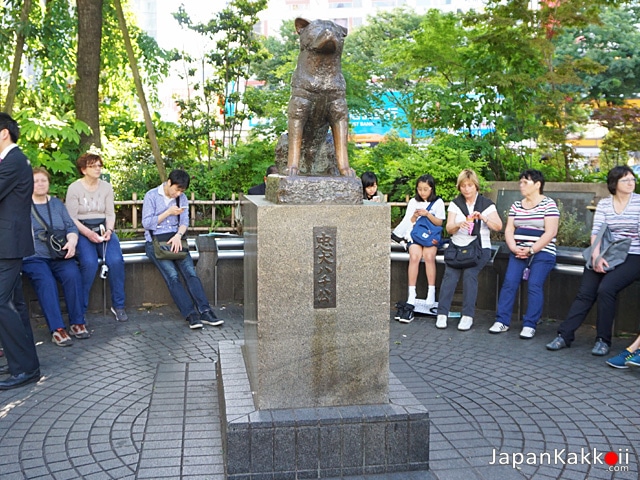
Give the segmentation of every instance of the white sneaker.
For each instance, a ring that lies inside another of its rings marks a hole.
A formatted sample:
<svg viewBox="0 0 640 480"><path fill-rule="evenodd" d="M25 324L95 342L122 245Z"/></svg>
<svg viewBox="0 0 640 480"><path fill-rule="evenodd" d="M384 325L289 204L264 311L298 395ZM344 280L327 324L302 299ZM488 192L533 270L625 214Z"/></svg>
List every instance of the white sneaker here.
<svg viewBox="0 0 640 480"><path fill-rule="evenodd" d="M523 327L523 328L519 336L520 336L521 339L532 339L534 336L536 331L534 328L530 327Z"/></svg>
<svg viewBox="0 0 640 480"><path fill-rule="evenodd" d="M437 315L436 328L440 329L444 329L447 328L447 319L448 319L447 315L439 314L441 315Z"/></svg>
<svg viewBox="0 0 640 480"><path fill-rule="evenodd" d="M470 329L472 327L473 323L473 318L468 316L462 316L458 325L458 330L462 331L466 331Z"/></svg>
<svg viewBox="0 0 640 480"><path fill-rule="evenodd" d="M490 327L489 332L494 334L501 333L505 332L509 330L509 326L497 321Z"/></svg>

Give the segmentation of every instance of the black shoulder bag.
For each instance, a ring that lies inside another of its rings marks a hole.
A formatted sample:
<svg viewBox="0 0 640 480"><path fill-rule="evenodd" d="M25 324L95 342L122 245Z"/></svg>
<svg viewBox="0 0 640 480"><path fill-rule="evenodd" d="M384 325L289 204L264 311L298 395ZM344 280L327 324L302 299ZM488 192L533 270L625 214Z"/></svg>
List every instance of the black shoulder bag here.
<svg viewBox="0 0 640 480"><path fill-rule="evenodd" d="M167 243L169 239L175 235L175 233L170 232L164 234L156 235L152 235L152 241L155 257L159 260L182 260L188 255L189 249L187 239L183 237L181 240L182 250L174 253L171 249L171 245ZM180 208L180 198L179 195L176 199L176 205Z"/></svg>
<svg viewBox="0 0 640 480"><path fill-rule="evenodd" d="M38 223L43 227L44 231L39 234L38 238L46 244L51 258L55 260L64 260L68 252L62 248L67 244L66 231L62 230L52 229L53 222L49 202L47 199L47 207L50 225L43 220L32 202L31 210L32 214Z"/></svg>
<svg viewBox="0 0 640 480"><path fill-rule="evenodd" d="M444 253L444 258L446 265L452 268L461 269L470 268L478 265L482 257L482 248L480 236L481 220L475 220L472 234L476 236L467 246L460 246L456 245L452 242L450 242ZM458 195L453 201L467 217L471 214L462 195ZM476 201L476 210L481 211L487 208L485 199L482 195L478 194Z"/></svg>

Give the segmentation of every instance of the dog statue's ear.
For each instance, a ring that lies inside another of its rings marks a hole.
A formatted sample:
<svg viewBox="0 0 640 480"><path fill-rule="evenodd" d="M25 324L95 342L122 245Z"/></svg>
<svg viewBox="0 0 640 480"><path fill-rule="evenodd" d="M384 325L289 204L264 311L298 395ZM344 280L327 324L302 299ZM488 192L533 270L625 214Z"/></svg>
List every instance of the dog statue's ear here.
<svg viewBox="0 0 640 480"><path fill-rule="evenodd" d="M343 35L345 38L348 34L348 29L342 26L338 25L342 32L343 32Z"/></svg>
<svg viewBox="0 0 640 480"><path fill-rule="evenodd" d="M299 17L295 19L295 28L297 33L300 34L301 30L308 26L311 22L303 18Z"/></svg>

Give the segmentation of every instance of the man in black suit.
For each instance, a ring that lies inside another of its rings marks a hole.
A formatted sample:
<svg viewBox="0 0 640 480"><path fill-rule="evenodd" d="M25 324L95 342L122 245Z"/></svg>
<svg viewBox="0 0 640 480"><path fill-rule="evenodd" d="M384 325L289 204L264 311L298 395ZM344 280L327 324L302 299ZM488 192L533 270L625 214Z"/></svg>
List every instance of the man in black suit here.
<svg viewBox="0 0 640 480"><path fill-rule="evenodd" d="M248 192L249 195L265 195L266 185L266 180L268 175L273 174L278 174L278 169L276 165L272 165L267 168L263 183L254 186L249 189Z"/></svg>
<svg viewBox="0 0 640 480"><path fill-rule="evenodd" d="M33 172L27 157L16 145L19 135L18 124L7 114L0 111L0 339L8 364L9 378L0 382L0 390L6 390L39 381L40 377L39 363L28 316L21 316L15 308L14 297L19 303L21 296L18 290L22 288L20 275L22 264L22 258L34 254L34 249L31 225L30 208L33 189Z"/></svg>

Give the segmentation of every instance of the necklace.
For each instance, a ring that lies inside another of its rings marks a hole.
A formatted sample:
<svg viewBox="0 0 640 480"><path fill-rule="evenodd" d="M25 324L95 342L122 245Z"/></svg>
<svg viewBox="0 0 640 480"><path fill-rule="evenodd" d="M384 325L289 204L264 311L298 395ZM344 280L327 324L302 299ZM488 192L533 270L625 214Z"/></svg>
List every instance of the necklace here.
<svg viewBox="0 0 640 480"><path fill-rule="evenodd" d="M534 198L525 197L522 201L521 203L524 209L531 209L535 207L539 204L543 197L542 195L534 199Z"/></svg>
<svg viewBox="0 0 640 480"><path fill-rule="evenodd" d="M619 198L615 196L613 198L613 206L614 212L618 215L623 214L626 209L628 205L631 198L631 196L630 196L625 200L624 201Z"/></svg>

